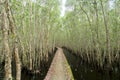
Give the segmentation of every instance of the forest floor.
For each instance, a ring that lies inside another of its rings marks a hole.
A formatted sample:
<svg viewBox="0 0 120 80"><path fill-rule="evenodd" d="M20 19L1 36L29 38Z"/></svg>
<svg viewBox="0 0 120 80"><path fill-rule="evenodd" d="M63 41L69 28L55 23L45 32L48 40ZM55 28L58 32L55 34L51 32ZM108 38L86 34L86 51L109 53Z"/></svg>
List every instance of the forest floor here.
<svg viewBox="0 0 120 80"><path fill-rule="evenodd" d="M44 80L74 80L71 70L68 64L62 49L60 48L58 48L57 52L56 52L51 65L49 70Z"/></svg>

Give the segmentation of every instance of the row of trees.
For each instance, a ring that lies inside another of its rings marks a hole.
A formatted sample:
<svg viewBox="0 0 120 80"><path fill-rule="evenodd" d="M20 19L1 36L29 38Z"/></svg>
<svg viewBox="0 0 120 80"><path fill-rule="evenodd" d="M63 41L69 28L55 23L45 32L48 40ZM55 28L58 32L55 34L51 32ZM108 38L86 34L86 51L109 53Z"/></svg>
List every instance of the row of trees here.
<svg viewBox="0 0 120 80"><path fill-rule="evenodd" d="M107 63L111 64L112 62L117 61L119 60L120 46L120 12L119 10L120 6L119 4L120 2L119 0L113 0L112 3L114 5L110 5L110 0L67 0L66 5L66 13L64 17L60 17L60 7L61 1L59 0L6 0L0 0L0 28L1 26L0 35L1 35L0 40L0 62L4 62L5 60L5 76L6 80L11 79L12 77L11 67L11 62L15 60L16 64L16 80L20 80L21 72L21 67L25 66L26 67L30 70L38 70L42 64L41 61L48 62L49 52L53 52L52 51L55 46L59 46L60 47L65 46L73 50L79 55L88 61L88 62L93 61L97 61L97 64L102 67L105 62L106 58L107 59Z"/></svg>
<svg viewBox="0 0 120 80"><path fill-rule="evenodd" d="M74 10L70 12L68 11L64 19L64 27L66 28L67 32L65 42L64 42L67 47L73 50L84 58L89 62L92 60L93 61L97 61L98 65L102 67L103 66L105 62L109 65L112 63L116 62L114 61L119 61L120 43L120 34L119 36L120 31L120 27L119 23L120 21L120 17L119 12L120 14L119 7L120 7L119 5L120 1L118 0L89 0L91 1L85 0L75 0L77 1L68 0L67 7L72 9Z"/></svg>
<svg viewBox="0 0 120 80"><path fill-rule="evenodd" d="M0 60L2 63L5 59L5 80L11 80L12 78L12 70L13 68L11 64L14 60L16 63L16 80L21 80L21 69L22 67L26 67L30 70L40 70L40 66L44 64L41 63L41 61L46 62L48 62L49 52L52 52L55 46L55 39L57 35L56 33L60 27L59 22L59 17L60 13L59 8L59 4L60 4L58 0L37 0L39 1L31 0L20 0L22 1L16 0L10 0L12 1L6 0L1 0L0 3L1 8L0 8L2 12L1 13L0 12L1 16L0 22L2 30L1 28L2 33L1 31L0 35L4 37L1 37L1 45L0 56Z"/></svg>

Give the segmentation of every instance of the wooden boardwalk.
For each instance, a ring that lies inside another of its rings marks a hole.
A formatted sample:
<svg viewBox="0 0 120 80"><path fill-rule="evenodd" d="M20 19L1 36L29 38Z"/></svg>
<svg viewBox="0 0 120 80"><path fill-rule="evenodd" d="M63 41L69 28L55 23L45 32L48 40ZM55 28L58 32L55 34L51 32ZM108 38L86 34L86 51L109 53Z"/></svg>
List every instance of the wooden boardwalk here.
<svg viewBox="0 0 120 80"><path fill-rule="evenodd" d="M72 72L68 63L62 49L60 48L58 48L58 50L56 52L51 65L47 74L44 80L74 80Z"/></svg>

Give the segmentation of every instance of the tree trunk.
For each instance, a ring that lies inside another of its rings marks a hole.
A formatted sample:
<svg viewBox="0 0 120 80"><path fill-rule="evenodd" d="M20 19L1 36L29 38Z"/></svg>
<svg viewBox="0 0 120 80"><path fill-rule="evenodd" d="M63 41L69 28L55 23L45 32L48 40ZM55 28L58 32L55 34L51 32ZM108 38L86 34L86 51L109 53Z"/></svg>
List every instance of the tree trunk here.
<svg viewBox="0 0 120 80"><path fill-rule="evenodd" d="M13 36L14 46L14 55L16 66L16 80L21 80L21 64L18 52L18 45L17 36L15 30L15 26L12 15L9 5L9 0L6 0L5 3L5 7L7 15L9 21L9 25L11 32L12 33L14 37Z"/></svg>
<svg viewBox="0 0 120 80"><path fill-rule="evenodd" d="M102 66L101 55L102 55L100 51L100 47L99 34L99 24L98 11L98 4L96 0L94 0L94 4L95 16L94 15L95 19L95 30L96 34L95 32L96 36L95 41L96 39L95 44L95 48L94 48L96 51L97 55L96 60L97 58L98 63L100 63L101 68Z"/></svg>
<svg viewBox="0 0 120 80"><path fill-rule="evenodd" d="M32 44L32 40L33 36L32 37L33 33L32 35L32 30L30 30L30 34L28 35L30 35L29 46L29 70L32 70L33 68L33 59L32 46L33 48ZM29 7L30 7L29 12L29 19L30 17L29 22L29 28L32 28L33 24L32 20L33 22L32 17L32 5L33 7L32 2L30 2Z"/></svg>
<svg viewBox="0 0 120 80"><path fill-rule="evenodd" d="M97 8L98 4L96 0L94 0L94 4L95 14L95 19L96 25L96 29L97 41L99 40L99 24L98 11L98 6Z"/></svg>
<svg viewBox="0 0 120 80"><path fill-rule="evenodd" d="M16 80L21 80L21 64L18 52L18 43L16 42L18 42L16 38L14 45L14 54L16 66Z"/></svg>
<svg viewBox="0 0 120 80"><path fill-rule="evenodd" d="M2 12L3 20L2 30L3 36L3 43L5 56L5 80L12 80L12 76L11 65L11 57L9 45L8 40L8 31L7 20L7 16L4 8L3 10L3 14Z"/></svg>
<svg viewBox="0 0 120 80"><path fill-rule="evenodd" d="M111 64L111 60L110 47L110 39L108 26L105 14L103 6L103 4L102 0L100 0L101 2L102 12L104 20L104 22L106 33L106 54L108 54L108 59L110 64Z"/></svg>
<svg viewBox="0 0 120 80"><path fill-rule="evenodd" d="M31 50L32 52L31 48L31 44L29 42L29 63L30 61L29 66L29 70L32 70L33 69L32 65L33 67L32 62L33 64L32 59L32 54Z"/></svg>

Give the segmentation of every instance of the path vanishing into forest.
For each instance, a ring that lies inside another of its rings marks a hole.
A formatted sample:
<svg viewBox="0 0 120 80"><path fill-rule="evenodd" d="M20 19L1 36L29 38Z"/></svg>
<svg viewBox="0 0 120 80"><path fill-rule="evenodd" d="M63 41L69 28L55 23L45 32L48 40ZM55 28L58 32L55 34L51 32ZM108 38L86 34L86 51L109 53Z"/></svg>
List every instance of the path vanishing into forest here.
<svg viewBox="0 0 120 80"><path fill-rule="evenodd" d="M50 67L48 72L44 80L74 80L72 72L66 58L64 54L62 49L60 48L58 48L58 50L56 52Z"/></svg>

